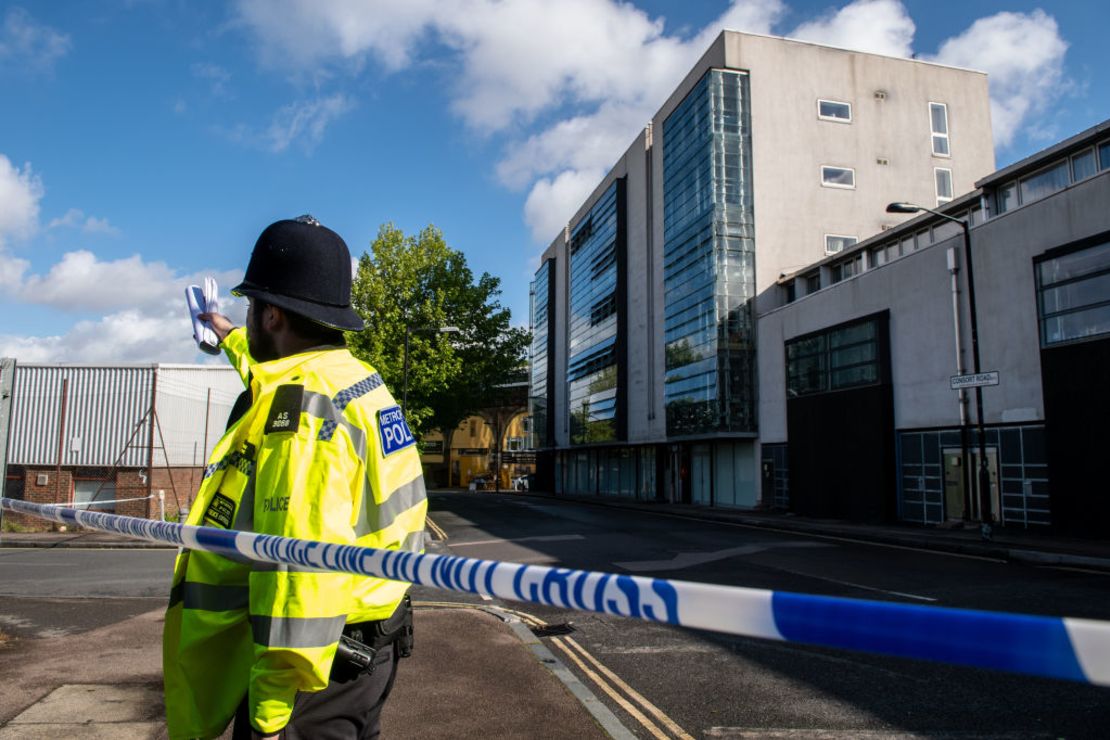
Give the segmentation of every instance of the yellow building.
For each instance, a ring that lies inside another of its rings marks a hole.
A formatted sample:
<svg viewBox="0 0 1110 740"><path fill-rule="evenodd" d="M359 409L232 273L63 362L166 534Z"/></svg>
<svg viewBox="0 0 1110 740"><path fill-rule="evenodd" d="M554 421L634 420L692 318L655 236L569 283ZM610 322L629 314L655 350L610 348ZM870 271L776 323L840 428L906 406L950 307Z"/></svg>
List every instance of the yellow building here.
<svg viewBox="0 0 1110 740"><path fill-rule="evenodd" d="M428 433L422 440L422 460L426 478L433 487L469 487L472 481L480 488L494 488L499 484L501 490L511 490L521 485L513 482L535 472L535 454L526 448L528 436L526 432L527 411L523 409L490 409L488 414L479 414L468 417L449 435L448 441L439 430ZM494 481L492 475L498 464L500 456L500 481ZM499 456L496 440L499 436L501 440Z"/></svg>

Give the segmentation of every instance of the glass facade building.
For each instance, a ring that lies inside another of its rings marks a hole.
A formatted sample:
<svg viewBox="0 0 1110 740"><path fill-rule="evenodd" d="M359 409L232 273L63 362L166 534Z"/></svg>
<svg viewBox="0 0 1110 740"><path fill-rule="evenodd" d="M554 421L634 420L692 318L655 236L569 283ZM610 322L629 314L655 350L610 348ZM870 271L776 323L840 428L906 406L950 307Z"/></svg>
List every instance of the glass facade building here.
<svg viewBox="0 0 1110 740"><path fill-rule="evenodd" d="M623 246L622 241L623 180L616 180L571 232L568 252L570 263L568 382L570 444L581 444L618 440L618 412L619 360L624 339L619 330L619 314L624 310L620 292Z"/></svg>
<svg viewBox="0 0 1110 740"><path fill-rule="evenodd" d="M751 303L755 296L754 224L748 75L743 73L718 69L710 70L663 123L665 403L667 435L680 436L720 432L756 432L756 404L754 379L755 337Z"/></svg>
<svg viewBox="0 0 1110 740"><path fill-rule="evenodd" d="M529 396L530 434L529 447L536 449L550 447L553 443L550 425L549 405L551 396L549 386L552 380L550 364L551 352L550 343L554 337L551 324L552 295L554 287L553 272L554 262L549 260L544 262L536 273L531 288L530 322L532 335Z"/></svg>

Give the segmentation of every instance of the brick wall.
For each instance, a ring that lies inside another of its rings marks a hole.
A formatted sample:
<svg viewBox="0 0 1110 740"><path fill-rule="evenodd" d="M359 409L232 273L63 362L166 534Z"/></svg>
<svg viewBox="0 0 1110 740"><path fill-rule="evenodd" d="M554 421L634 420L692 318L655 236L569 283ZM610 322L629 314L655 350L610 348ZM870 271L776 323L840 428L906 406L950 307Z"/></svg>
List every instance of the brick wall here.
<svg viewBox="0 0 1110 740"><path fill-rule="evenodd" d="M60 473L55 468L26 468L23 473L23 497L26 501L39 504L58 503L68 503L72 494L72 473L64 468ZM55 531L59 525L43 519L5 511L4 521L35 531ZM45 476L44 484L39 484L39 476Z"/></svg>
<svg viewBox="0 0 1110 740"><path fill-rule="evenodd" d="M138 469L117 470L114 478L115 488L114 499L143 499L116 504L114 513L125 516L158 519L160 515L158 491L162 489L166 520L176 521L179 515L179 507L190 507L203 478L203 467L172 468L156 468L152 475L144 470L144 475L150 475L149 487ZM82 469L78 471L63 468L60 473L53 468L26 468L23 472L23 499L36 504L70 503L73 495L74 471L83 480L95 479L109 473L108 469ZM6 512L3 520L36 531L54 531L60 526L37 517ZM46 476L45 484L39 485L39 476ZM148 490L154 497L147 500Z"/></svg>

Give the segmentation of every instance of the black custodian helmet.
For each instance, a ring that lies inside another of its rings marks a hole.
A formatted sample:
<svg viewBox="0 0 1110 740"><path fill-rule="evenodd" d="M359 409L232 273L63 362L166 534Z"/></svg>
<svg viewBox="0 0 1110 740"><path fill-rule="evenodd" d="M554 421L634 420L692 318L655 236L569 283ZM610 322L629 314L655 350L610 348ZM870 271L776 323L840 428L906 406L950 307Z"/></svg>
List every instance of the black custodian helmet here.
<svg viewBox="0 0 1110 740"><path fill-rule="evenodd" d="M348 247L337 233L323 226L313 216L305 215L295 219L278 221L265 228L256 242L242 282L231 290L233 295L257 298L328 327L356 332L364 329L364 321L351 306L352 265Z"/></svg>

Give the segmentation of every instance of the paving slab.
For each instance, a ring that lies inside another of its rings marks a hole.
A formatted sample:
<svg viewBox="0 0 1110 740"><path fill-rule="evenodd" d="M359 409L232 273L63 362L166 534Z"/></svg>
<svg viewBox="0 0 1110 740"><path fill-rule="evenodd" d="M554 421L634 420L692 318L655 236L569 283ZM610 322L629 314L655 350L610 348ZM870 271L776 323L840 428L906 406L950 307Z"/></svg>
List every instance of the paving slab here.
<svg viewBox="0 0 1110 740"><path fill-rule="evenodd" d="M612 717L604 730L595 713L608 711L580 687L569 686L576 679L556 675L554 657L545 651L537 652L527 631L481 608L459 605L455 607L418 607L415 614L416 645L412 657L401 661L393 694L383 710L383 736L395 740L434 738L542 738L586 740L629 736ZM16 640L0 651L6 690L0 692L0 740L70 737L138 740L165 738L160 666L162 609L61 640L39 639Z"/></svg>

